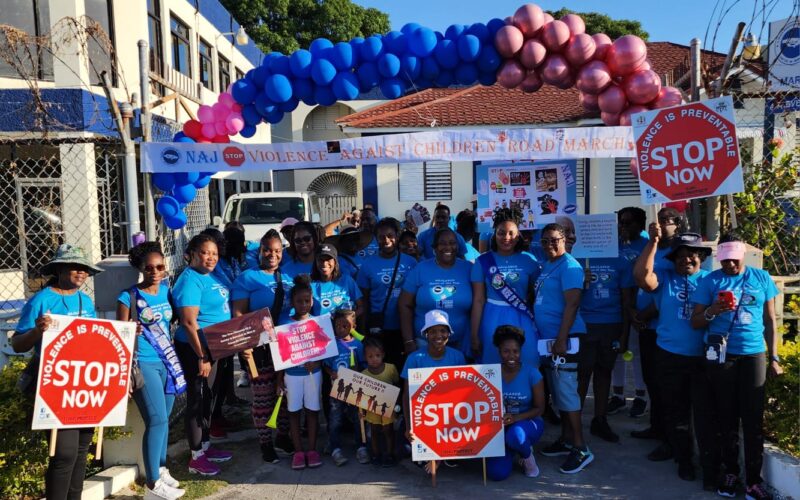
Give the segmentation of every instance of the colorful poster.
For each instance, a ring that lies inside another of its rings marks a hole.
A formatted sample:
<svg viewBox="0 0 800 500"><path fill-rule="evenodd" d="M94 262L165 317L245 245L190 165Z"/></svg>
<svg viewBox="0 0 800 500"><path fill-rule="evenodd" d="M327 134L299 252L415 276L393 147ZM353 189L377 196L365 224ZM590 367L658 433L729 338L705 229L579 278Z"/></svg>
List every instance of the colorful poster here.
<svg viewBox="0 0 800 500"><path fill-rule="evenodd" d="M275 327L276 340L269 344L276 372L294 366L300 366L307 362L325 359L338 354L334 331L329 314L324 315Z"/></svg>
<svg viewBox="0 0 800 500"><path fill-rule="evenodd" d="M337 371L337 378L333 381L330 396L349 404L356 406L365 411L376 414L384 418L393 419L394 412L400 393L400 388L352 370L340 367Z"/></svg>
<svg viewBox="0 0 800 500"><path fill-rule="evenodd" d="M576 258L614 258L618 256L618 227L616 214L602 214L580 215L575 216L575 233L576 241L572 248L571 255Z"/></svg>

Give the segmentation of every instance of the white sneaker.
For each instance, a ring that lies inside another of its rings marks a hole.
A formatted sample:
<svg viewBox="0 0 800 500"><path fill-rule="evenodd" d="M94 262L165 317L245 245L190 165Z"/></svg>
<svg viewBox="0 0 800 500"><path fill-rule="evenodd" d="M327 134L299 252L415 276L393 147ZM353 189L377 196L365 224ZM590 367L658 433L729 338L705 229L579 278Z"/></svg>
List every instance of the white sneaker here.
<svg viewBox="0 0 800 500"><path fill-rule="evenodd" d="M157 480L152 490L145 485L145 491L144 500L176 500L185 494L185 491L181 489L177 489L166 485L162 480Z"/></svg>
<svg viewBox="0 0 800 500"><path fill-rule="evenodd" d="M248 375L244 372L242 372L239 377L237 383L237 387L242 388L249 387L250 383Z"/></svg>
<svg viewBox="0 0 800 500"><path fill-rule="evenodd" d="M369 464L370 462L370 458L369 453L366 447L359 447L356 454L357 460L360 464Z"/></svg>
<svg viewBox="0 0 800 500"><path fill-rule="evenodd" d="M520 460L523 467L525 476L528 477L535 478L540 475L540 470L535 460L533 453L527 458Z"/></svg>
<svg viewBox="0 0 800 500"><path fill-rule="evenodd" d="M348 460L344 455L340 448L334 449L331 455L334 462L336 466L342 466L346 464Z"/></svg>
<svg viewBox="0 0 800 500"><path fill-rule="evenodd" d="M165 467L161 466L159 470L160 476L160 480L170 487L175 488L179 488L180 484L178 480L177 480L171 476L169 470Z"/></svg>

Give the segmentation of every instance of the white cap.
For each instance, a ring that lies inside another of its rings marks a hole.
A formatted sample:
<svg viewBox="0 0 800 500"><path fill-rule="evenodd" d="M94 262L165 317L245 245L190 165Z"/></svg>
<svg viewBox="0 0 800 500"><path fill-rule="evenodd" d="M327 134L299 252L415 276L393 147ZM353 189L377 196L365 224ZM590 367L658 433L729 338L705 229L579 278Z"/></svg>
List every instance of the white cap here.
<svg viewBox="0 0 800 500"><path fill-rule="evenodd" d="M449 317L447 313L441 310L435 309L428 311L425 315L425 322L422 328L421 332L424 336L426 331L430 328L434 326L441 325L446 326L452 335L452 329L449 324Z"/></svg>

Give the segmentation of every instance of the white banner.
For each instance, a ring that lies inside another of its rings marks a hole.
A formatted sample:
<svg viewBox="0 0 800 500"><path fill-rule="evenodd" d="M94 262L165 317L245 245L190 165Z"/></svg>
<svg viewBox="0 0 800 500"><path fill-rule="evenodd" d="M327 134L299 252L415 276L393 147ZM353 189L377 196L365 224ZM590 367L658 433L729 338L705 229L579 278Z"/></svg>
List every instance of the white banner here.
<svg viewBox="0 0 800 500"><path fill-rule="evenodd" d="M151 173L164 172L181 172L256 171L348 166L362 164L402 163L432 161L468 161L566 159L635 157L635 146L631 127L604 127L493 130L439 130L431 132L396 134L357 138L336 141L296 142L269 144L232 144L156 143L142 143L142 171Z"/></svg>

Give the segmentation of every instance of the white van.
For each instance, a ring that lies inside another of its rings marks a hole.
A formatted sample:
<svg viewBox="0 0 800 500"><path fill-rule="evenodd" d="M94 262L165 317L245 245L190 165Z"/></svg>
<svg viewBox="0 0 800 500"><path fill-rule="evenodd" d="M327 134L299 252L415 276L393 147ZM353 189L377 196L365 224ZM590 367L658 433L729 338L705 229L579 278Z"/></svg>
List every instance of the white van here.
<svg viewBox="0 0 800 500"><path fill-rule="evenodd" d="M315 212L313 206L316 201L313 194L306 192L265 192L261 193L250 193L236 194L229 197L226 202L222 218L214 217L214 223L221 231L229 221L238 221L244 226L246 239L250 241L258 241L270 229L279 230L280 224L285 218L292 217L300 221L319 222L319 214Z"/></svg>

